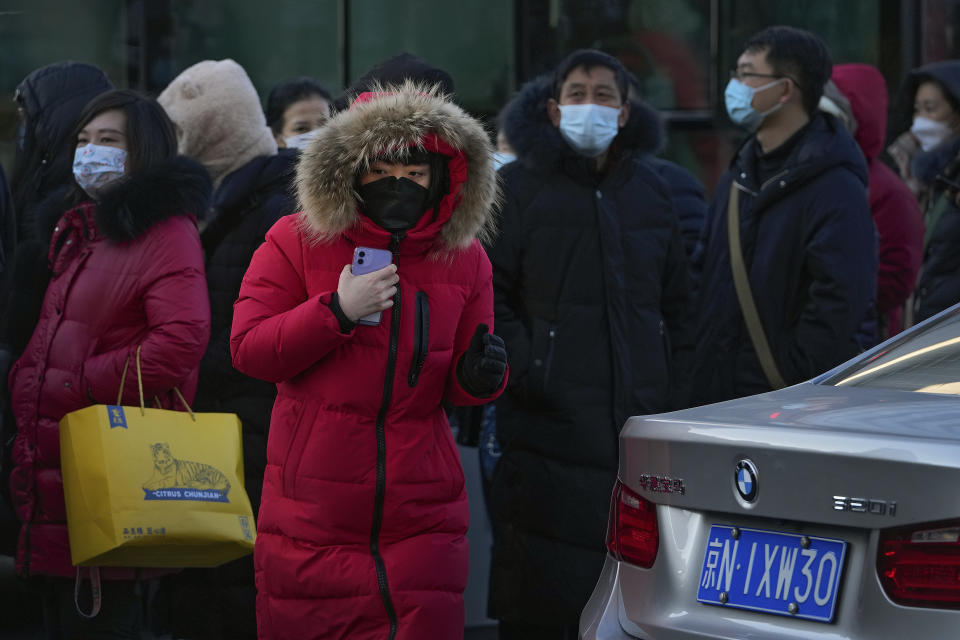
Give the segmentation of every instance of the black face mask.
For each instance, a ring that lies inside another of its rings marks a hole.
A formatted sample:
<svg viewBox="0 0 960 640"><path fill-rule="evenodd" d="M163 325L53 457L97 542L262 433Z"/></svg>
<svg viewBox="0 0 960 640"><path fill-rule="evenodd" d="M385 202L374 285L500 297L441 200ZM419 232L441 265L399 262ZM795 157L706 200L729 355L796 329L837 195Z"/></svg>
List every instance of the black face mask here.
<svg viewBox="0 0 960 640"><path fill-rule="evenodd" d="M382 228L390 232L405 231L413 227L427 209L428 189L406 178L386 177L357 187L357 191L363 201L361 207L364 214Z"/></svg>

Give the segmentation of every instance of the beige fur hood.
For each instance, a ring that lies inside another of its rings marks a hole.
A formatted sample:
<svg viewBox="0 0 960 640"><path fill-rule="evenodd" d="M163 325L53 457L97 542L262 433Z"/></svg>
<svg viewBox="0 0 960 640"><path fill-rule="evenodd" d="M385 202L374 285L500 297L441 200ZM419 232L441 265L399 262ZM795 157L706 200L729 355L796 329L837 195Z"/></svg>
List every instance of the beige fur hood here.
<svg viewBox="0 0 960 640"><path fill-rule="evenodd" d="M354 189L355 177L366 170L370 161L384 151L423 146L432 151L430 141L434 135L450 148L451 192L459 190L450 219L442 226L438 250L447 252L467 247L477 238L484 242L492 239L495 227L494 213L499 197L497 177L492 161L493 150L489 137L480 123L439 93L439 89L420 86L408 82L398 87L382 87L372 96L364 94L348 109L328 121L304 151L299 162L296 181L305 227L317 241L330 240L345 232L358 222L358 197Z"/></svg>

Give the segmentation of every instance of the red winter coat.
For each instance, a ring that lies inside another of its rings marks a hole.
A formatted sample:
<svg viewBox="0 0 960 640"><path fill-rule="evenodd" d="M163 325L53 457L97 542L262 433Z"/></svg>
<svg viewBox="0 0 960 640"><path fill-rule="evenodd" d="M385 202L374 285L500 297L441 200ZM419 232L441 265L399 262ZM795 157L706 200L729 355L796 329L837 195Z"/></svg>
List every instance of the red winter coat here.
<svg viewBox="0 0 960 640"><path fill-rule="evenodd" d="M203 169L190 161L178 159L144 172L109 192L98 206L89 200L67 211L45 232L52 233L49 252L52 275L43 300L38 323L23 354L11 369L9 383L18 432L13 451L15 465L10 478L11 494L22 526L17 553L17 571L23 575L74 576L68 541L60 461L58 422L65 414L95 404L116 404L124 362L141 346L143 392L149 399L157 395L166 408L173 407L172 387L177 386L189 401L195 391L199 364L208 340L210 316L200 240L193 214L202 213L209 199L210 181ZM136 378L128 375L123 404L140 404ZM133 577L128 570L103 570L104 578Z"/></svg>
<svg viewBox="0 0 960 640"><path fill-rule="evenodd" d="M883 149L886 129L888 95L884 78L876 68L865 64L846 64L834 66L832 80L849 101L857 124L855 138L867 160L869 172L869 204L879 235L879 262L877 292L877 312L888 328L882 339L902 331L902 308L915 287L923 256L924 223L920 206L907 186L891 169L876 159Z"/></svg>
<svg viewBox="0 0 960 640"><path fill-rule="evenodd" d="M471 396L458 383L455 366L479 323L493 326L491 265L475 236L488 228L496 187L489 142L481 126L453 105L410 87L355 106L330 121L302 155L297 178L303 214L280 219L252 260L236 304L231 345L235 367L249 375L279 383L267 445L267 461L255 554L258 626L260 638L437 639L462 638L464 619L462 593L466 585L468 513L463 473L442 404L469 405L489 401ZM359 326L344 334L329 306L343 266L351 262L354 246L388 248L392 236L359 214L351 186L369 152L418 143L449 157L450 191L400 242L394 257L400 279L400 304L385 312L379 326Z"/></svg>

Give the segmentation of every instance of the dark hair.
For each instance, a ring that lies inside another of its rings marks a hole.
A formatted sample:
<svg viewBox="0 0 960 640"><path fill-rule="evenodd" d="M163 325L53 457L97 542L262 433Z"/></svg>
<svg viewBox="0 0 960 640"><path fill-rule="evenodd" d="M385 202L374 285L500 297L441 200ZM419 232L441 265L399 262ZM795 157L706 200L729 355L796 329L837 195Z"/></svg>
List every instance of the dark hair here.
<svg viewBox="0 0 960 640"><path fill-rule="evenodd" d="M830 54L823 40L812 32L788 26L771 26L752 36L745 45L744 52L764 52L766 59L776 75L791 78L802 92L804 110L809 114L814 114L823 93L823 87L831 75L833 65Z"/></svg>
<svg viewBox="0 0 960 640"><path fill-rule="evenodd" d="M909 107L912 111L913 107L913 103L916 99L916 94L922 84L929 83L934 84L941 92L955 113L960 114L960 101L952 92L943 81L932 75L924 74L917 74Z"/></svg>
<svg viewBox="0 0 960 640"><path fill-rule="evenodd" d="M288 107L294 103L317 95L330 103L334 102L331 95L321 84L309 77L300 77L278 85L269 92L266 104L265 113L267 123L276 136L283 130L284 114Z"/></svg>
<svg viewBox="0 0 960 640"><path fill-rule="evenodd" d="M452 97L455 88L453 79L449 73L410 53L404 52L378 63L343 92L334 102L332 106L336 111L346 110L358 96L370 90L375 86L398 86L409 80L421 85L434 86L439 85L440 93Z"/></svg>
<svg viewBox="0 0 960 640"><path fill-rule="evenodd" d="M554 75L554 98L559 101L563 83L571 72L578 67L582 67L589 72L593 67L602 66L613 71L622 102L626 102L628 98L628 88L629 84L628 73L622 63L616 58L600 51L591 49L581 49L571 53L556 67Z"/></svg>
<svg viewBox="0 0 960 640"><path fill-rule="evenodd" d="M177 154L177 139L174 126L165 111L154 99L146 97L132 90L114 90L102 94L94 98L85 106L78 119L72 135L71 142L75 148L78 135L89 122L102 113L112 110L118 110L124 113L126 117L127 161L126 166L128 174L142 171L155 164L173 157Z"/></svg>

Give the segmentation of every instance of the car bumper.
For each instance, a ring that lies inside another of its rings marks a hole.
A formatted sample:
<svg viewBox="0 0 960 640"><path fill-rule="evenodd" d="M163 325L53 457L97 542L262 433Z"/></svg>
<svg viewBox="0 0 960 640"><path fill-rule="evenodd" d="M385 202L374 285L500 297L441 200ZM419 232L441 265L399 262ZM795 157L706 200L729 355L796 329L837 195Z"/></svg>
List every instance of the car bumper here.
<svg viewBox="0 0 960 640"><path fill-rule="evenodd" d="M728 611L723 617L716 617L712 607L706 608L698 604L688 610L673 610L669 607L657 610L640 626L631 622L624 613L619 578L620 570L637 570L633 567L623 567L614 559L608 556L597 586L581 615L580 640L819 640L853 640L850 636L834 629L813 628L804 630L784 628L777 619L768 621L752 619L751 612Z"/></svg>
<svg viewBox="0 0 960 640"><path fill-rule="evenodd" d="M580 618L579 637L582 640L703 640L707 638L724 638L727 636L707 635L700 632L669 627L672 616L667 614L666 619L642 628L630 623L625 616L619 583L620 563L608 555L598 583ZM730 636L730 640L738 640L748 636ZM631 630L628 634L625 626Z"/></svg>
<svg viewBox="0 0 960 640"><path fill-rule="evenodd" d="M703 604L696 601L696 590L709 522L722 519L715 515L707 518L681 510L660 507L661 539L657 561L650 570L619 562L608 555L595 590L581 614L579 636L582 640L896 640L907 638L960 638L960 611L904 607L890 602L881 589L876 573L877 533L825 529L823 535L846 539L854 550L848 558L845 578L835 622L825 624Z"/></svg>
<svg viewBox="0 0 960 640"><path fill-rule="evenodd" d="M624 631L619 622L619 616L622 606L618 584L619 562L607 556L599 581L580 617L579 638L583 640L632 640L631 636Z"/></svg>

